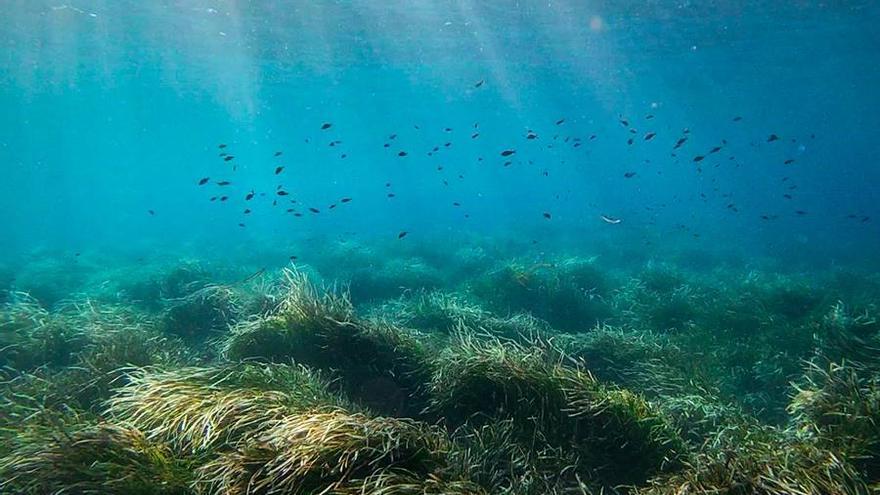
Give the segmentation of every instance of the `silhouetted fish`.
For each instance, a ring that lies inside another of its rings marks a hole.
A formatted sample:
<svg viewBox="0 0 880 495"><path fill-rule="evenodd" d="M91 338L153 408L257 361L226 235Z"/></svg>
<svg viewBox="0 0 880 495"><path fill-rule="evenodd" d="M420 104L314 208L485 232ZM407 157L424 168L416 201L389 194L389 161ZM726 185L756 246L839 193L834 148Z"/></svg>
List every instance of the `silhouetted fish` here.
<svg viewBox="0 0 880 495"><path fill-rule="evenodd" d="M220 149L224 149L228 146L225 144L219 144L218 147Z"/></svg>
<svg viewBox="0 0 880 495"><path fill-rule="evenodd" d="M276 151L274 154L275 157L278 157L282 155L284 153L281 151Z"/></svg>
<svg viewBox="0 0 880 495"><path fill-rule="evenodd" d="M277 175L278 175L283 172L284 168L283 166L279 166L275 168L274 174Z"/></svg>
<svg viewBox="0 0 880 495"><path fill-rule="evenodd" d="M625 178L631 178L637 175L637 173L635 172L626 172L624 175Z"/></svg>
<svg viewBox="0 0 880 495"><path fill-rule="evenodd" d="M208 183L210 179L209 177L204 177L198 181L198 185L201 186L202 186Z"/></svg>
<svg viewBox="0 0 880 495"><path fill-rule="evenodd" d="M499 154L503 157L511 156L512 155L516 153L516 151L511 149L507 149L509 150L504 150Z"/></svg>
<svg viewBox="0 0 880 495"><path fill-rule="evenodd" d="M326 130L332 127L332 124L330 123L323 123L321 127L321 130Z"/></svg>
<svg viewBox="0 0 880 495"><path fill-rule="evenodd" d="M480 88L483 85L485 81L481 79L482 80L480 80L474 84L475 89L476 88Z"/></svg>
<svg viewBox="0 0 880 495"><path fill-rule="evenodd" d="M402 239L408 235L408 232L406 231L401 231L398 235L398 239Z"/></svg>
<svg viewBox="0 0 880 495"><path fill-rule="evenodd" d="M780 139L776 134L772 134L768 136L767 141L768 142L772 142Z"/></svg>
<svg viewBox="0 0 880 495"><path fill-rule="evenodd" d="M565 120L563 117L555 122L555 126L556 124L557 126L562 124L566 121Z"/></svg>
<svg viewBox="0 0 880 495"><path fill-rule="evenodd" d="M648 141L652 139L656 136L656 133L654 132L649 132L645 135L644 140L647 141Z"/></svg>
<svg viewBox="0 0 880 495"><path fill-rule="evenodd" d="M551 213L547 212L544 212L543 215L544 218L549 220L550 219L552 218Z"/></svg>
<svg viewBox="0 0 880 495"><path fill-rule="evenodd" d="M220 181L216 183L218 184L216 185L221 186L227 186L231 185L231 182L229 181Z"/></svg>
<svg viewBox="0 0 880 495"><path fill-rule="evenodd" d="M232 155L228 155L224 157L224 161L228 162L229 161L233 160L235 157Z"/></svg>

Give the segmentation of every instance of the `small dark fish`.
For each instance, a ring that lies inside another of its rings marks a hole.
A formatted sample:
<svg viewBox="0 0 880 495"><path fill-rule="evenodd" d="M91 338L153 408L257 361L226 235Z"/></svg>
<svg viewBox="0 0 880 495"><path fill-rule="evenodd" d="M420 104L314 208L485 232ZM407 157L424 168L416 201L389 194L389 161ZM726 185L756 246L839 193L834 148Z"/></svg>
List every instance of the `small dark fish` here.
<svg viewBox="0 0 880 495"><path fill-rule="evenodd" d="M652 139L656 136L656 133L654 132L650 132L646 134L644 138L645 141L648 141Z"/></svg>
<svg viewBox="0 0 880 495"><path fill-rule="evenodd" d="M544 212L543 215L544 218L549 220L550 218L551 220L552 216L549 212Z"/></svg>
<svg viewBox="0 0 880 495"><path fill-rule="evenodd" d="M481 79L482 80L480 80L474 84L475 89L476 88L480 88L483 85L485 81Z"/></svg>
<svg viewBox="0 0 880 495"><path fill-rule="evenodd" d="M394 193L389 193L388 192L387 197L392 198L396 196Z"/></svg>
<svg viewBox="0 0 880 495"><path fill-rule="evenodd" d="M631 178L637 175L637 173L635 172L626 172L624 175L625 178Z"/></svg>
<svg viewBox="0 0 880 495"><path fill-rule="evenodd" d="M742 120L742 117L740 116L735 116L732 120L733 122L737 122Z"/></svg>
<svg viewBox="0 0 880 495"><path fill-rule="evenodd" d="M251 213L253 211L250 209L245 209L242 213L246 215Z"/></svg>
<svg viewBox="0 0 880 495"><path fill-rule="evenodd" d="M295 261L299 258L297 256L293 255L289 257L289 260L291 261Z"/></svg>
<svg viewBox="0 0 880 495"><path fill-rule="evenodd" d="M794 212L798 215L803 216L808 214L808 212L803 210L797 210Z"/></svg>
<svg viewBox="0 0 880 495"><path fill-rule="evenodd" d="M454 130L451 128L447 127L443 130L446 132L451 132Z"/></svg>
<svg viewBox="0 0 880 495"><path fill-rule="evenodd" d="M555 125L560 126L558 125L562 125L565 121L565 120L563 117L555 122Z"/></svg>
<svg viewBox="0 0 880 495"><path fill-rule="evenodd" d="M281 151L276 151L274 154L275 157L278 157L282 155L284 153Z"/></svg>
<svg viewBox="0 0 880 495"><path fill-rule="evenodd" d="M683 138L679 138L673 148L673 149L677 149L681 147L688 139L687 137L681 137Z"/></svg>
<svg viewBox="0 0 880 495"><path fill-rule="evenodd" d="M694 162L699 162L703 160L704 160L705 157L701 155L697 155L699 156L695 156L693 159Z"/></svg>
<svg viewBox="0 0 880 495"><path fill-rule="evenodd" d="M155 215L155 211L151 209L149 210L148 211L149 215L153 216Z"/></svg>
<svg viewBox="0 0 880 495"><path fill-rule="evenodd" d="M213 202L217 200L218 199L217 196L212 196L214 197L211 197L209 201Z"/></svg>
<svg viewBox="0 0 880 495"><path fill-rule="evenodd" d="M453 202L452 205L456 207L458 207L462 205L458 202Z"/></svg>
<svg viewBox="0 0 880 495"><path fill-rule="evenodd" d="M384 143L383 146L384 148L388 148L390 147L390 143Z"/></svg>
<svg viewBox="0 0 880 495"><path fill-rule="evenodd" d="M504 157L510 156L516 153L516 151L514 150L504 150L499 154Z"/></svg>
<svg viewBox="0 0 880 495"><path fill-rule="evenodd" d="M206 177L199 180L198 183L199 186L202 186L208 183L210 179L209 177Z"/></svg>
<svg viewBox="0 0 880 495"><path fill-rule="evenodd" d="M216 183L218 184L216 185L221 186L227 186L231 185L231 182L229 181L220 181Z"/></svg>
<svg viewBox="0 0 880 495"><path fill-rule="evenodd" d="M330 123L323 123L321 127L321 130L326 130L332 127L332 124Z"/></svg>
<svg viewBox="0 0 880 495"><path fill-rule="evenodd" d="M335 203L334 203L330 205L329 204L328 209L332 209L336 208L337 204Z"/></svg>
<svg viewBox="0 0 880 495"><path fill-rule="evenodd" d="M283 172L284 168L283 166L279 166L275 168L274 174L277 175L278 175Z"/></svg>
<svg viewBox="0 0 880 495"><path fill-rule="evenodd" d="M650 120L654 118L654 115L652 114L647 114L645 118L646 120Z"/></svg>
<svg viewBox="0 0 880 495"><path fill-rule="evenodd" d="M397 135L398 134L393 134L389 135L388 139L391 140L392 140L396 139Z"/></svg>
<svg viewBox="0 0 880 495"><path fill-rule="evenodd" d="M627 127L629 126L629 122L628 121L624 119L620 119L619 121L623 126Z"/></svg>
<svg viewBox="0 0 880 495"><path fill-rule="evenodd" d="M444 142L444 147L448 147L447 148L451 146L453 144L450 142L446 142L445 144Z"/></svg>
<svg viewBox="0 0 880 495"><path fill-rule="evenodd" d="M406 231L401 231L398 235L398 239L402 239L408 235L408 232Z"/></svg>
<svg viewBox="0 0 880 495"><path fill-rule="evenodd" d="M218 148L220 149L224 149L228 146L226 144L222 144L222 143L218 145Z"/></svg>
<svg viewBox="0 0 880 495"><path fill-rule="evenodd" d="M634 141L634 139L633 138L629 138L627 142L628 145L632 145Z"/></svg>
<svg viewBox="0 0 880 495"><path fill-rule="evenodd" d="M772 134L767 138L767 142L772 142L780 139L776 134Z"/></svg>
<svg viewBox="0 0 880 495"><path fill-rule="evenodd" d="M788 159L784 161L784 164L788 165L793 163L796 161L793 159Z"/></svg>
<svg viewBox="0 0 880 495"><path fill-rule="evenodd" d="M233 160L235 157L232 155L228 155L224 157L224 161L228 162L229 161Z"/></svg>
<svg viewBox="0 0 880 495"><path fill-rule="evenodd" d="M474 139L478 138L480 134L479 133L475 133L471 135L471 138Z"/></svg>
<svg viewBox="0 0 880 495"><path fill-rule="evenodd" d="M243 223L239 223L238 226L242 228L244 228L247 226Z"/></svg>
<svg viewBox="0 0 880 495"><path fill-rule="evenodd" d="M344 197L340 199L340 203L347 203L351 201L352 199L349 197Z"/></svg>
<svg viewBox="0 0 880 495"><path fill-rule="evenodd" d="M709 153L711 154L716 153L722 149L722 147L718 146L716 146L712 148Z"/></svg>
<svg viewBox="0 0 880 495"><path fill-rule="evenodd" d="M510 161L505 161L503 164L504 167L507 167L511 165L513 163Z"/></svg>
<svg viewBox="0 0 880 495"><path fill-rule="evenodd" d="M316 214L320 213L320 210L316 208L310 206L309 211Z"/></svg>
<svg viewBox="0 0 880 495"><path fill-rule="evenodd" d="M793 198L791 194L784 194L783 197L790 200L791 199Z"/></svg>
<svg viewBox="0 0 880 495"><path fill-rule="evenodd" d="M252 200L254 197L256 192L252 191L246 195L245 200L248 201Z"/></svg>
<svg viewBox="0 0 880 495"><path fill-rule="evenodd" d="M531 132L529 132L526 137L529 140L533 140L537 138L539 136L535 133Z"/></svg>
<svg viewBox="0 0 880 495"><path fill-rule="evenodd" d="M222 196L219 198L221 202L226 202L228 200L228 196Z"/></svg>
<svg viewBox="0 0 880 495"><path fill-rule="evenodd" d="M289 193L283 190L280 190L275 193L279 196L285 196L289 195Z"/></svg>
<svg viewBox="0 0 880 495"><path fill-rule="evenodd" d="M399 157L404 157L408 155L408 153L404 151L401 151L397 153Z"/></svg>

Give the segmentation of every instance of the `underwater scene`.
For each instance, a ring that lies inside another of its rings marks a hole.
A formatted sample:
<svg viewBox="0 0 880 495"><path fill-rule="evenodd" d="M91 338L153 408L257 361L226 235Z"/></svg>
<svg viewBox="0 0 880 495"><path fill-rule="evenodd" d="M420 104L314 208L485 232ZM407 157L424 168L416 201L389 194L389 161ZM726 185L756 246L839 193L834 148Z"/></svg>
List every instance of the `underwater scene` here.
<svg viewBox="0 0 880 495"><path fill-rule="evenodd" d="M521 495L880 494L880 3L869 0L0 0L0 495Z"/></svg>

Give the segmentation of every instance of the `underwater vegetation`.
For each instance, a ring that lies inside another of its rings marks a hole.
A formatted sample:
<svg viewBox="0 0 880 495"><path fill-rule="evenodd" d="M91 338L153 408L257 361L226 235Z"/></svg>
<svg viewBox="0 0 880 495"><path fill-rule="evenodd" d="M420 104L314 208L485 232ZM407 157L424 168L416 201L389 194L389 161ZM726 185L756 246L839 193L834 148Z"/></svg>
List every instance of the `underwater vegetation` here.
<svg viewBox="0 0 880 495"><path fill-rule="evenodd" d="M745 272L726 266L696 269L667 260L635 266L598 261L598 257L557 254L538 264L469 247L444 258L431 247L404 250L401 264L384 261L381 249L349 244L330 249L313 263L266 269L169 260L143 265L84 266L74 279L58 273L58 261L41 261L19 269L42 296L22 292L14 269L0 311L0 493L213 495L256 494L694 494L870 494L880 487L880 284L871 276L831 271L809 275L764 270Z"/></svg>

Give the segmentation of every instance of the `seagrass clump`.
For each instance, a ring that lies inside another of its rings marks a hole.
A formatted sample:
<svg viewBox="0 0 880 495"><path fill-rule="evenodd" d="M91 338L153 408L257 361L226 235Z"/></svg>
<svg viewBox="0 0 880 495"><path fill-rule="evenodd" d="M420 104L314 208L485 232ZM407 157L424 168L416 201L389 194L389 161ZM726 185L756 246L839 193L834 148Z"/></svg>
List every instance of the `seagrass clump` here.
<svg viewBox="0 0 880 495"><path fill-rule="evenodd" d="M820 364L820 358L809 363L805 376L797 386L788 409L799 436L810 440L819 448L836 454L852 463L864 473L865 479L876 480L880 477L880 376L877 369L857 362L831 362Z"/></svg>
<svg viewBox="0 0 880 495"><path fill-rule="evenodd" d="M639 495L700 495L710 493L756 495L805 494L865 495L876 492L870 489L853 465L835 452L817 447L815 443L797 440L778 428L750 423L729 424L705 442L699 453L689 459L683 469L671 474L660 475L635 492Z"/></svg>
<svg viewBox="0 0 880 495"><path fill-rule="evenodd" d="M538 346L528 346L462 334L458 343L441 355L431 389L432 410L451 426L474 425L497 419L511 419L515 427L514 438L531 446L542 442L548 447L576 453L578 460L576 469L585 476L595 478L612 485L622 483L638 483L657 471L675 466L684 450L683 443L661 415L639 395L601 383L580 366L562 365L557 353L550 353Z"/></svg>
<svg viewBox="0 0 880 495"><path fill-rule="evenodd" d="M69 428L50 428L28 429L21 432L22 437L17 440L18 448L0 459L0 492L26 495L69 494L99 495L186 495L191 493L192 465L186 460L176 456L167 445L148 440L144 434L136 429L112 424L96 424L76 425Z"/></svg>
<svg viewBox="0 0 880 495"><path fill-rule="evenodd" d="M190 344L199 344L212 339L218 338L227 330L229 326L237 322L241 313L240 302L237 295L230 287L218 285L208 285L179 299L168 301L168 307L163 314L161 325L162 330L166 333L180 338Z"/></svg>
<svg viewBox="0 0 880 495"><path fill-rule="evenodd" d="M345 293L319 289L310 283L305 274L287 270L287 292L273 314L250 320L234 327L222 345L222 355L231 361L254 360L273 362L294 362L327 372L339 377L339 386L351 397L384 414L415 417L425 406L424 391L431 375L429 352L415 334L382 322L369 322L358 319Z"/></svg>
<svg viewBox="0 0 880 495"><path fill-rule="evenodd" d="M298 411L318 407L344 404L343 399L327 391L327 384L314 373L304 368L282 365L251 363L212 368L185 368L168 371L137 370L129 374L127 383L108 403L108 414L118 422L131 425L143 431L148 438L167 442L180 452L189 453L206 452L258 436L285 417Z"/></svg>
<svg viewBox="0 0 880 495"><path fill-rule="evenodd" d="M448 443L446 436L436 428L411 420L369 416L340 409L320 409L289 415L275 422L260 435L240 444L235 450L223 454L202 466L198 472L198 485L202 493L231 495L244 494L273 495L277 494L350 493L357 487L377 486L380 490L363 493L406 493L401 486L405 479L388 480L392 470L408 474L407 483L429 478L444 467ZM396 484L399 491L392 491Z"/></svg>

